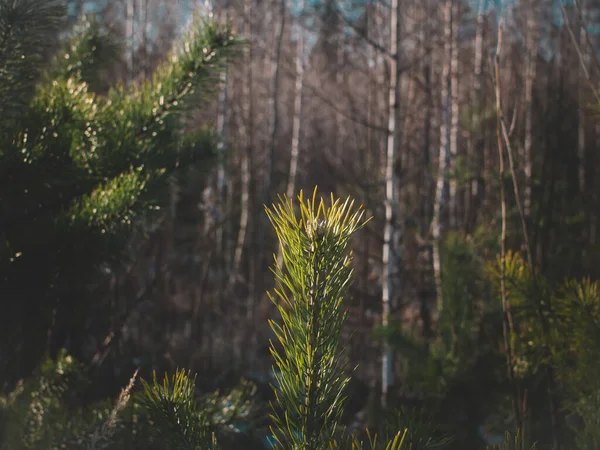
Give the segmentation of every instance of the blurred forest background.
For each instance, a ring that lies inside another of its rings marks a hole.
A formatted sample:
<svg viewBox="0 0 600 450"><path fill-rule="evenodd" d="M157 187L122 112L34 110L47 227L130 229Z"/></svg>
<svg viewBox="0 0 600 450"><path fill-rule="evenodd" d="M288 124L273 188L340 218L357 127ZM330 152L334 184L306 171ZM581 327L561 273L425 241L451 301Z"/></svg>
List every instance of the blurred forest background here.
<svg viewBox="0 0 600 450"><path fill-rule="evenodd" d="M85 401L115 397L138 367L145 378L184 367L198 373L198 383L205 392L236 387L242 378L270 390L269 321L276 312L266 293L275 286L270 268L279 246L262 206L318 185L321 192L356 199L373 218L353 241L355 270L345 334L352 366L358 365L349 391L348 422L377 424L381 406L425 408L452 439L451 448L482 448L509 429L519 429L541 448L568 448L585 435L588 448L600 448L598 364L600 313L600 242L598 234L600 150L600 2L593 0L310 0L69 0L59 26L47 26L32 0L14 2L31 8L31 28L46 35L45 41L13 43L9 2L0 7L0 137L0 236L4 244L0 250L0 389L5 395L38 371L44 360L59 361L66 354L83 364L90 382ZM230 25L235 37L230 49L218 32L190 50L182 36L194 13ZM28 44L50 70L14 78L10 55L28 51ZM195 96L188 96L198 58L210 65L212 51L220 61ZM177 123L167 113L185 99L186 109ZM190 61L167 56L177 41ZM89 146L89 161L73 157L74 151ZM23 97L28 82L38 85L35 95ZM119 149L93 158L94 147ZM27 123L20 120L24 99L28 102ZM144 214L133 207L143 200Z"/></svg>

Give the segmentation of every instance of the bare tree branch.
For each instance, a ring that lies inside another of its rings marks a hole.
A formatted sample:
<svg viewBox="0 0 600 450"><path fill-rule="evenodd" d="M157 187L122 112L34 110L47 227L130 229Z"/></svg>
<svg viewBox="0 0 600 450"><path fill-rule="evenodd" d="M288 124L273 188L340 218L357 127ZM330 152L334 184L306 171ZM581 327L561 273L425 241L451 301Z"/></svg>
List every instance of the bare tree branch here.
<svg viewBox="0 0 600 450"><path fill-rule="evenodd" d="M592 81L588 70L586 66L584 57L579 44L570 24L569 18L563 3L562 4L562 0L560 4L562 14L566 27L568 31L573 45L576 51L582 68L585 76L588 81L590 87L597 102L600 103L600 96Z"/></svg>
<svg viewBox="0 0 600 450"><path fill-rule="evenodd" d="M501 104L500 67L500 58L502 42L502 22L498 26L497 47L495 57L495 86L497 117L497 125L496 129L499 160L499 173L501 204L501 244L500 267L500 278L503 318L503 331L504 343L506 354L506 362L509 380L512 390L512 402L515 418L515 425L517 430L521 430L523 426L518 388L516 382L514 370L513 346L511 342L514 331L512 316L508 299L506 284L506 253L507 231L507 208L504 181L504 176L505 170L504 166L503 131L505 130Z"/></svg>

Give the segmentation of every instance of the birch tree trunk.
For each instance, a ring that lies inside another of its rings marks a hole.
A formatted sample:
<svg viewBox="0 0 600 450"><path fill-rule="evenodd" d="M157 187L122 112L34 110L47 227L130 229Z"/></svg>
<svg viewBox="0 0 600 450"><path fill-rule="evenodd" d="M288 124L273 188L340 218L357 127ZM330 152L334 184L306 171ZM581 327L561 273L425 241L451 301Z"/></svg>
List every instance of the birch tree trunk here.
<svg viewBox="0 0 600 450"><path fill-rule="evenodd" d="M136 0L127 0L126 9L126 18L125 31L126 37L128 41L127 50L129 77L131 82L135 77L135 15L135 6Z"/></svg>
<svg viewBox="0 0 600 450"><path fill-rule="evenodd" d="M264 170L264 182L261 199L263 205L270 204L275 165L275 152L277 141L277 135L279 131L279 103L281 79L281 57L285 26L286 10L286 0L276 0L269 15L273 20L277 20L277 24L274 28L273 40L275 51L275 55L268 55L268 64L272 86L268 101L268 111L270 112L268 144L268 148ZM268 219L260 207L261 211L260 217L257 222L258 226L257 234L258 250L262 252L260 268L266 254L270 264L272 253L266 238L269 228ZM266 271L264 276L258 276L256 292L260 295L264 290L264 282L272 277ZM264 295L261 299L261 310L268 314L272 306L271 301ZM277 4L279 4L279 18L274 11Z"/></svg>
<svg viewBox="0 0 600 450"><path fill-rule="evenodd" d="M251 45L245 45L243 52L244 76L242 82L242 102L240 126L241 142L241 187L240 210L240 220L237 240L232 262L229 280L229 287L232 288L238 276L247 232L250 210L250 192L251 174L250 165L251 153L253 145L252 138L253 123L252 118L252 99L251 95L252 79L252 60ZM252 0L244 0L243 34L247 42L252 42ZM248 295L247 317L251 318L253 313L252 296Z"/></svg>
<svg viewBox="0 0 600 450"><path fill-rule="evenodd" d="M304 40L304 33L299 18L295 18L292 27L292 32L296 39L296 51L295 64L296 72L295 77L294 102L292 132L292 138L286 195L289 199L293 198L296 188L296 183L298 167L302 120L302 96L304 88L304 61L305 57ZM278 264L281 264L283 260L281 246L278 247L277 258ZM304 7L304 0L298 0L298 8L301 13Z"/></svg>
<svg viewBox="0 0 600 450"><path fill-rule="evenodd" d="M391 5L390 38L390 81L388 97L388 129L385 171L385 219L384 240L382 256L383 271L382 276L382 324L384 328L389 325L391 299L394 294L393 289L392 277L396 275L396 259L392 246L394 242L394 236L397 232L395 228L395 185L397 181L394 175L394 167L396 159L398 136L397 124L399 123L400 79L400 0L392 0ZM393 381L392 351L389 345L385 342L382 361L381 405L385 408L387 404L388 390Z"/></svg>
<svg viewBox="0 0 600 450"><path fill-rule="evenodd" d="M343 125L344 121L342 115L339 111L335 111L335 140L334 159L337 168L342 168L343 139ZM335 83L337 92L343 92L344 86L344 73L343 69L344 63L344 48L345 42L343 36L338 39L338 44L336 50L336 62Z"/></svg>
<svg viewBox="0 0 600 450"><path fill-rule="evenodd" d="M450 66L451 86L450 90L451 104L450 144L450 166L449 168L453 175L449 181L449 193L448 197L449 209L449 225L450 229L455 229L458 225L458 202L456 172L455 174L458 151L458 137L459 115L458 66L458 12L459 2L452 0L451 23L451 53Z"/></svg>
<svg viewBox="0 0 600 450"><path fill-rule="evenodd" d="M533 110L532 106L533 100L533 89L535 81L537 68L538 15L537 0L532 0L528 14L527 23L527 42L526 59L525 63L526 67L525 92L525 131L523 163L525 178L523 204L525 217L529 218L531 213L532 195L532 144Z"/></svg>
<svg viewBox="0 0 600 450"><path fill-rule="evenodd" d="M470 188L465 197L466 204L465 208L469 215L467 230L471 229L475 226L477 217L477 210L483 199L483 173L485 162L485 140L483 130L483 123L482 119L485 115L483 108L482 78L483 58L484 8L484 0L479 0L476 24L476 31L474 47L473 88L471 92L471 104L473 108L472 123L470 129L470 137L467 157L468 161L472 161L472 169L473 175Z"/></svg>
<svg viewBox="0 0 600 450"><path fill-rule="evenodd" d="M152 21L149 16L150 9L155 7L155 4L150 4L150 0L141 0L140 5L140 10L143 14L143 22L141 28L142 35L141 44L144 59L141 64L144 80L148 79L150 68L150 37L152 30Z"/></svg>
<svg viewBox="0 0 600 450"><path fill-rule="evenodd" d="M431 218L431 142L432 116L434 108L433 90L431 84L433 60L433 55L430 42L431 32L429 28L429 18L430 8L424 3L422 13L422 24L420 28L420 41L424 46L426 55L423 66L423 77L425 84L425 103L423 111L423 143L422 168L418 190L418 198L420 203L421 231L422 235L426 234L426 228ZM428 274L429 276L431 268L428 263L431 257L431 250L428 245L425 250L426 252L423 259L425 267L421 267L420 274L421 291L420 296L420 314L423 326L422 334L427 347L431 336L431 318Z"/></svg>
<svg viewBox="0 0 600 450"><path fill-rule="evenodd" d="M265 172L265 178L263 194L264 203L268 203L272 184L274 168L274 157L277 135L279 127L279 105L280 83L280 69L281 53L285 23L286 10L285 5L286 0L279 0L280 8L280 15L277 29L274 37L275 45L275 59L270 59L271 77L273 85L272 93L269 99L269 109L272 113L270 124L270 139ZM266 221L266 216L263 215Z"/></svg>
<svg viewBox="0 0 600 450"><path fill-rule="evenodd" d="M296 36L296 59L295 57L296 72L294 96L294 103L292 133L291 154L287 187L286 191L288 198L292 198L295 191L298 166L300 140L301 136L302 114L302 98L304 83L304 34L300 20L296 18L293 25L294 29L293 31ZM304 6L304 0L299 0L299 10L302 11Z"/></svg>
<svg viewBox="0 0 600 450"><path fill-rule="evenodd" d="M217 157L218 161L216 199L214 207L217 222L216 229L216 242L217 250L223 265L225 260L223 238L223 229L224 225L223 220L226 185L225 162L225 151L227 144L228 125L227 122L228 100L228 85L229 79L227 65L220 74L222 88L219 96L218 107L217 127L219 139L217 146ZM229 1L225 0L223 7L224 11L224 22L229 22Z"/></svg>
<svg viewBox="0 0 600 450"><path fill-rule="evenodd" d="M444 0L444 56L442 66L441 99L442 105L442 118L440 126L440 142L434 211L432 221L433 252L432 259L436 292L436 307L438 318L443 306L440 249L442 234L441 217L445 196L445 192L448 182L448 171L450 151L450 118L451 101L450 97L451 85L451 73L450 69L452 54L452 8L453 0Z"/></svg>
<svg viewBox="0 0 600 450"><path fill-rule="evenodd" d="M579 190L585 205L588 197L586 194L586 172L585 168L586 164L586 147L585 124L585 114L584 109L587 101L584 89L587 82L584 69L580 66L579 72L578 95L578 141L577 145L578 151L578 172ZM579 43L582 59L581 64L587 66L588 60L588 53L585 25L585 22L580 21L579 39ZM587 246L583 246L581 250L583 266L587 268L588 254ZM586 8L585 1L581 0L581 19L585 20L586 14ZM587 240L587 235L589 231L588 227L584 225L582 232L584 241Z"/></svg>

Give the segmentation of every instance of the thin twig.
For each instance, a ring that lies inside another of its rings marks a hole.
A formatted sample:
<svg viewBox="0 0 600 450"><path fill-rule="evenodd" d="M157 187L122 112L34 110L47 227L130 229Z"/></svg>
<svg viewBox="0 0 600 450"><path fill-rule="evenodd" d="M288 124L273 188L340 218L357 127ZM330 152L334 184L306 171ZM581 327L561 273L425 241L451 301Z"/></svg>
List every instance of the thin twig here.
<svg viewBox="0 0 600 450"><path fill-rule="evenodd" d="M503 301L503 308L506 303L506 314L510 327L511 335L514 331L509 304L506 300L505 260L506 242L506 210L503 180L504 164L502 148L502 138L506 147L508 156L515 199L519 214L527 257L529 273L532 280L536 281L531 247L528 234L526 218L523 211L510 140L510 135L505 122L501 104L500 73L499 69L500 59L500 50L502 31L499 26L498 37L498 49L496 55L496 85L498 128L498 142L500 157L502 212L502 225L503 233L502 237L501 274L501 286ZM554 375L551 367L547 365L549 403L552 426L552 433L554 444L554 448L558 448L557 430L556 407L554 396ZM548 326L541 312L541 306L538 301L538 308L542 325L543 333L546 344L545 349L548 353ZM518 419L520 423L519 429L523 428L523 417L519 411ZM519 400L518 391L515 400ZM517 403L516 409L520 409Z"/></svg>
<svg viewBox="0 0 600 450"><path fill-rule="evenodd" d="M574 0L574 4L576 8L578 14L578 18L580 26L583 31L589 51L588 55L590 55L596 69L600 74L600 64L598 60L595 55L597 54L593 50L594 48L586 28L582 9L579 0Z"/></svg>
<svg viewBox="0 0 600 450"><path fill-rule="evenodd" d="M564 21L574 47L577 53L582 69L597 102L600 103L600 96L594 85L592 81L588 70L586 66L585 61L578 42L570 24L566 10L561 0L561 10Z"/></svg>
<svg viewBox="0 0 600 450"><path fill-rule="evenodd" d="M385 46L370 38L367 33L360 29L348 19L346 15L344 14L336 3L335 8L337 15L362 39L368 44L376 50L385 55L389 58L395 58L395 55L390 52Z"/></svg>
<svg viewBox="0 0 600 450"><path fill-rule="evenodd" d="M515 130L516 126L516 121L518 114L518 101L515 105L513 112L513 116L511 122L510 128L508 132L508 136L511 137L513 134Z"/></svg>
<svg viewBox="0 0 600 450"><path fill-rule="evenodd" d="M510 137L502 114L499 115L501 121L502 133L507 151L515 198L519 214L527 256L530 274L533 275L533 262L526 220L523 210L518 182L515 169L512 149L510 141Z"/></svg>
<svg viewBox="0 0 600 450"><path fill-rule="evenodd" d="M501 256L500 277L503 315L503 334L506 353L507 365L509 381L513 391L512 403L514 408L515 420L517 430L522 429L522 422L521 411L518 388L516 384L514 371L512 347L510 341L510 337L514 332L512 323L512 319L507 296L506 283L506 252L507 230L507 212L505 191L504 184L504 173L503 130L503 120L501 104L500 71L500 57L502 41L502 24L499 24L498 31L497 46L495 58L495 85L497 117L497 142L499 158L499 172L500 184L502 225L501 236Z"/></svg>

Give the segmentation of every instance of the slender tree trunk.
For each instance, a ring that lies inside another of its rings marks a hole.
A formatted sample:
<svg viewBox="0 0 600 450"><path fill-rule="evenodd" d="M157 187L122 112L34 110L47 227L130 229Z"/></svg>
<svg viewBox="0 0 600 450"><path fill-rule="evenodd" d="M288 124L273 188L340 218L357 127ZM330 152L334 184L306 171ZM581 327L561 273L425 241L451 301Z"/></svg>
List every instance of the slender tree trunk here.
<svg viewBox="0 0 600 450"><path fill-rule="evenodd" d="M129 76L130 81L134 81L135 76L135 10L136 0L127 0L126 9L126 20L125 31L127 38L128 42L127 49Z"/></svg>
<svg viewBox="0 0 600 450"><path fill-rule="evenodd" d="M450 69L451 85L450 89L451 105L450 136L450 143L449 147L450 153L450 171L455 172L458 154L458 136L459 118L458 63L459 50L458 47L458 15L459 1L452 1L451 24L451 50ZM458 209L457 180L454 172L449 181L448 205L449 207L449 225L450 229L455 229L458 225Z"/></svg>
<svg viewBox="0 0 600 450"><path fill-rule="evenodd" d="M476 24L476 31L474 47L474 56L473 89L471 92L471 104L473 108L472 123L470 129L470 137L469 141L467 159L471 164L473 175L470 188L467 192L465 198L465 209L468 214L467 227L467 231L473 230L477 221L477 212L482 203L484 193L483 180L484 176L482 173L485 163L484 134L483 129L484 125L482 119L485 115L483 108L482 75L483 63L483 37L485 20L484 11L484 0L479 0Z"/></svg>
<svg viewBox="0 0 600 450"><path fill-rule="evenodd" d="M225 151L227 146L228 136L228 132L227 113L229 108L228 93L228 84L229 80L227 67L220 73L221 89L219 97L218 106L217 128L219 139L217 146L217 156L218 160L217 173L217 184L215 208L217 224L216 237L216 244L221 264L225 265L225 258L223 236L223 229L225 225L223 223L225 194L227 185L225 170ZM224 22L229 22L229 5L228 0L225 0L223 7Z"/></svg>
<svg viewBox="0 0 600 450"><path fill-rule="evenodd" d="M367 338L368 330L365 311L365 297L369 290L370 282L369 278L372 269L369 263L370 241L368 233L365 233L363 240L363 261L362 280L363 290L365 294L360 296L360 324L358 338L357 342L359 358L363 357L365 351L369 346ZM369 44L366 49L367 55L367 71L368 75L367 84L367 123L373 123L373 119L375 115L377 86L376 73L374 72L376 57L376 50ZM366 151L361 153L361 162L366 173L371 173L373 166L373 156L378 154L378 150L377 146L374 142L374 132L372 127L366 127ZM372 8L367 5L366 12L366 33L369 38L372 36L374 27L374 20ZM364 198L368 198L370 191L370 187L365 182L365 187L363 191ZM363 374L368 373L362 368Z"/></svg>
<svg viewBox="0 0 600 450"><path fill-rule="evenodd" d="M229 81L228 70L226 66L220 74L221 90L219 94L217 117L217 131L219 139L217 145L217 158L216 189L211 197L212 203L207 206L213 217L213 222L215 226L215 239L218 292L215 307L215 312L221 312L225 306L225 302L228 280L227 276L228 256L224 235L227 225L224 219L230 203L226 197L230 190L227 189L226 166L226 159L225 154L229 141L228 119L229 103L228 87ZM224 0L219 13L225 23L229 22L229 0ZM213 363L212 354L215 342L210 338L211 365Z"/></svg>
<svg viewBox="0 0 600 450"><path fill-rule="evenodd" d="M142 42L143 54L144 60L142 64L142 68L144 77L144 80L148 79L150 72L150 36L152 29L152 22L149 18L149 11L155 6L150 4L150 0L142 0L142 5L140 5L140 8L143 12Z"/></svg>
<svg viewBox="0 0 600 450"><path fill-rule="evenodd" d="M304 88L304 73L305 67L304 62L305 58L304 39L304 32L299 18L296 18L293 24L293 30L296 40L296 53L295 62L296 70L295 79L293 120L292 129L292 138L286 195L289 199L293 198L296 190L296 186L302 126L302 99ZM279 245L277 256L278 263L281 264L283 259L281 248ZM298 9L303 12L304 6L304 0L299 0Z"/></svg>
<svg viewBox="0 0 600 450"><path fill-rule="evenodd" d="M388 97L388 120L387 155L385 169L385 223L382 262L383 266L382 283L382 325L385 327L389 325L390 307L392 297L395 293L393 289L392 277L397 276L397 258L394 254L394 250L399 251L399 249L393 249L394 237L397 233L395 221L395 205L396 199L395 186L397 182L394 172L397 151L399 115L400 89L400 4L400 0L392 0L391 5L390 38L390 81ZM392 349L386 342L384 348L382 363L381 405L385 408L388 400L388 390L393 382Z"/></svg>
<svg viewBox="0 0 600 450"><path fill-rule="evenodd" d="M294 103L292 133L291 154L287 187L286 191L288 198L292 198L295 192L298 166L302 119L302 97L304 85L304 60L305 56L304 41L304 33L298 18L293 25L296 36L296 72L294 96ZM302 12L304 5L304 0L299 0L299 8Z"/></svg>
<svg viewBox="0 0 600 450"><path fill-rule="evenodd" d="M585 84L585 76L582 72L584 71L580 69L580 77L578 93L579 98L578 117L578 146L579 168L579 187L582 194L585 192L585 120L584 108L586 100L584 91L582 88ZM581 24L580 35L580 44L583 55L586 56L586 48L584 24Z"/></svg>
<svg viewBox="0 0 600 450"><path fill-rule="evenodd" d="M270 193L273 180L274 166L274 158L278 129L279 131L279 105L280 83L280 68L281 54L285 24L286 10L286 0L279 0L280 8L280 15L278 24L275 35L275 59L271 61L270 65L271 69L271 78L273 83L273 87L271 95L269 99L269 109L272 113L270 124L270 134L269 149L265 171L265 179L263 195L263 199L265 203L269 202ZM266 220L266 215L263 215Z"/></svg>
<svg viewBox="0 0 600 450"><path fill-rule="evenodd" d="M273 183L275 164L275 152L279 127L279 108L281 60L282 46L285 28L286 8L286 0L277 0L280 7L278 20L274 35L275 58L270 57L269 63L272 85L272 90L270 94L268 103L269 107L268 111L271 112L268 148L265 167L264 184L261 197L263 205L268 205L271 200L271 192L273 188ZM261 214L258 222L257 239L259 251L262 252L260 268L262 269L265 255L269 264L272 260L271 248L267 242L268 219L261 206ZM257 295L263 293L266 280L271 278L267 270L264 275L257 279ZM268 315L272 306L271 302L267 296L262 296L261 309Z"/></svg>
<svg viewBox="0 0 600 450"><path fill-rule="evenodd" d="M234 284L239 274L247 231L250 212L250 195L251 173L250 166L251 154L253 146L252 137L253 124L252 117L252 98L251 94L252 82L252 60L251 45L245 45L243 52L244 76L242 82L242 103L240 123L241 144L242 148L241 161L241 187L240 210L240 220L237 240L232 263L229 281L230 289ZM244 0L244 26L243 34L248 42L252 42L252 0ZM248 319L252 318L253 308L253 296L248 294L247 315Z"/></svg>
<svg viewBox="0 0 600 450"><path fill-rule="evenodd" d="M538 18L539 10L535 7L537 4L537 0L533 0L528 14L527 23L527 40L526 59L525 63L526 67L525 92L525 133L523 163L525 176L525 180L523 204L525 217L529 218L531 214L532 194L532 145L533 109L532 105L533 101L533 90L535 83L537 64Z"/></svg>
<svg viewBox="0 0 600 450"><path fill-rule="evenodd" d="M412 137L410 133L410 129L411 123L414 119L414 115L410 113L405 109L405 114L399 113L402 117L402 123L397 124L404 131L401 136L403 140L399 141L399 148L404 150L398 155L399 161L399 171L409 171L414 167L411 160L412 153L410 150L410 142ZM405 108L409 105L414 105L417 94L417 83L413 71L407 75L407 82L408 86L404 104ZM404 200L400 202L400 207L406 204L410 204L411 195L415 195L412 191L413 185L407 184L403 190ZM397 212L403 214L402 209Z"/></svg>
<svg viewBox="0 0 600 450"><path fill-rule="evenodd" d="M595 205L590 209L588 221L589 225L589 230L588 241L590 246L594 246L596 244L597 230L597 217L596 210L598 203L598 199L597 192L598 188L596 179L592 178L588 187L591 193L590 196L590 205ZM600 125L595 125L596 148L600 148Z"/></svg>
<svg viewBox="0 0 600 450"><path fill-rule="evenodd" d="M452 55L452 36L452 6L453 0L445 0L444 7L444 42L444 56L442 66L441 92L442 112L442 118L440 126L440 142L434 211L431 228L433 241L433 267L436 292L436 307L438 319L443 307L441 265L441 258L440 251L442 235L442 213L445 197L445 192L448 181L448 173L450 153L450 140L451 100L450 96L451 88L451 72L450 68Z"/></svg>
<svg viewBox="0 0 600 450"><path fill-rule="evenodd" d="M338 168L342 168L343 140L343 127L344 119L342 115L339 111L336 111L335 124L335 141L334 160ZM344 88L344 73L343 69L344 61L344 48L345 42L343 36L338 39L338 44L336 50L336 56L337 60L335 78L336 91L342 93Z"/></svg>
<svg viewBox="0 0 600 450"><path fill-rule="evenodd" d="M590 215L585 211L589 209L587 200L589 197L586 192L586 151L585 114L584 110L587 101L584 89L586 85L586 78L583 68L580 68L579 74L578 93L578 169L579 191L584 204L587 208L584 209L585 216ZM585 1L582 1L581 8L581 17L579 39L579 44L581 49L581 53L584 60L581 64L587 65L588 61L588 54L587 41L585 27L586 8ZM587 268L588 254L588 250L586 244L581 249L583 267ZM588 227L584 225L582 232L584 243L587 239L587 235L589 231ZM583 224L587 223L586 219Z"/></svg>
<svg viewBox="0 0 600 450"><path fill-rule="evenodd" d="M431 80L432 76L432 57L430 38L431 34L428 28L429 9L426 2L423 6L422 26L420 31L421 37L420 42L425 43L426 55L423 68L423 75L425 83L425 103L423 113L424 128L422 164L423 164L420 178L419 191L421 234L425 236L427 226L431 220L431 188L432 184L431 163L431 138L433 106L433 92ZM420 268L421 281L420 312L423 328L422 333L427 347L432 334L431 329L430 283L428 279L432 267L428 264L431 257L431 249L427 245L426 254L424 260L425 267Z"/></svg>

